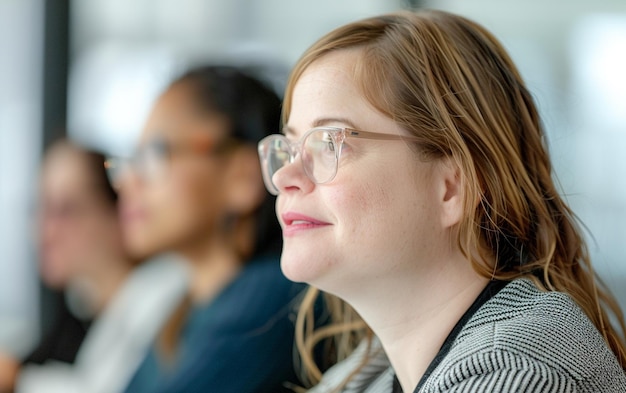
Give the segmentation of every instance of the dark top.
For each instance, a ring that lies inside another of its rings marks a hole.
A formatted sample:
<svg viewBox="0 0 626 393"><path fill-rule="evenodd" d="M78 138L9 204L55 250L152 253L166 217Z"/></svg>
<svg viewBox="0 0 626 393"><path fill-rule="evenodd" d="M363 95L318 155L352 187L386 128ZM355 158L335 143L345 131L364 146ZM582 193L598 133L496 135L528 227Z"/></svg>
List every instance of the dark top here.
<svg viewBox="0 0 626 393"><path fill-rule="evenodd" d="M218 296L207 303L195 305L189 315L182 331L175 364L164 364L153 347L126 388L127 393L145 393L162 392L172 393L211 392L215 393L278 392L293 392L283 387L286 381L297 383L294 370L294 322L299 294L305 289L303 285L290 282L282 275L277 257L250 261L236 279L225 288Z"/></svg>
<svg viewBox="0 0 626 393"><path fill-rule="evenodd" d="M63 302L60 306L58 318L54 326L42 339L38 345L22 362L22 364L42 364L49 360L53 360L68 363L73 363L76 357L78 351L87 333L90 323L89 321L83 321L74 316Z"/></svg>

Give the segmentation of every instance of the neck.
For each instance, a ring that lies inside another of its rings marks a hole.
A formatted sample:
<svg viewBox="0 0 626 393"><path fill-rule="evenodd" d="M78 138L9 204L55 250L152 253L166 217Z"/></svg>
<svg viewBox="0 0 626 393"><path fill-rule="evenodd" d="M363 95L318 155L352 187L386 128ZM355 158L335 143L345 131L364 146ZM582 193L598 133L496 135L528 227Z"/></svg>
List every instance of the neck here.
<svg viewBox="0 0 626 393"><path fill-rule="evenodd" d="M109 303L115 297L131 270L131 263L129 262L117 266L117 268L109 268L109 274L101 274L98 280L100 282L98 287L101 294L101 302L99 306L100 310Z"/></svg>
<svg viewBox="0 0 626 393"><path fill-rule="evenodd" d="M204 241L194 247L188 247L178 252L189 262L191 270L191 279L189 293L190 300L194 303L199 303L207 301L214 297L229 283L235 278L241 269L243 262L236 249L228 242L221 239L214 239L211 241Z"/></svg>
<svg viewBox="0 0 626 393"><path fill-rule="evenodd" d="M435 267L429 271L419 270L406 270L384 282L378 282L368 287L367 293L363 292L354 297L353 305L379 338L402 386L404 393L412 393L428 367L435 357L450 332L487 284L488 280L477 274L472 268L468 260L459 253L449 258L428 264Z"/></svg>
<svg viewBox="0 0 626 393"><path fill-rule="evenodd" d="M248 255L252 253L255 228L253 219L240 217L228 234L215 230L191 240L190 242L179 248L178 252L189 262L192 272L189 295L192 302L197 303L205 302L213 298L229 283L235 278L242 268L244 261L242 255Z"/></svg>
<svg viewBox="0 0 626 393"><path fill-rule="evenodd" d="M104 266L105 268L85 274L75 279L67 288L69 306L77 316L84 318L91 318L101 313L113 299L117 293L133 267L131 261L122 261L112 257L110 260L101 262L99 265Z"/></svg>

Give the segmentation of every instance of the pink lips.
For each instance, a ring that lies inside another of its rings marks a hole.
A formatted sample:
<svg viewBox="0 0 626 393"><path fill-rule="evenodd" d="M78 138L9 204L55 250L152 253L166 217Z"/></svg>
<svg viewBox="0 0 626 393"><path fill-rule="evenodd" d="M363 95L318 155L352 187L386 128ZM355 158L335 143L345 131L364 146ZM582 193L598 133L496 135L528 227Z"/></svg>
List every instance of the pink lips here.
<svg viewBox="0 0 626 393"><path fill-rule="evenodd" d="M136 222L142 220L145 216L145 211L139 207L135 207L125 206L123 203L120 212L120 217L123 223L128 224Z"/></svg>
<svg viewBox="0 0 626 393"><path fill-rule="evenodd" d="M293 212L289 212L282 215L281 217L284 224L283 229L283 236L292 236L300 232L307 231L312 229L316 229L331 225L330 223L324 222L308 216L301 214Z"/></svg>

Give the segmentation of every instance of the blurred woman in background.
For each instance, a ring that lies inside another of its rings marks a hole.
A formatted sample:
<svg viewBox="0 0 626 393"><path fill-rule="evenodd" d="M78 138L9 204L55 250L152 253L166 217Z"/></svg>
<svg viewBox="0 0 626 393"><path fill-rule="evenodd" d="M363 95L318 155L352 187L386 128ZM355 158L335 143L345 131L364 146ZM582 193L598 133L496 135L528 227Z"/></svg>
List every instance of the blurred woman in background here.
<svg viewBox="0 0 626 393"><path fill-rule="evenodd" d="M95 319L76 353L74 364L50 362L40 365L29 364L21 368L16 378L15 391L19 393L117 393L123 389L143 358L160 327L185 292L188 281L187 269L173 258L156 258L138 264L139 259L130 256L123 244L117 206L117 196L108 181L103 155L83 149L69 142L59 142L47 153L43 169L42 275L49 284L71 288L73 303L83 305L74 309L90 310ZM59 347L70 332L63 327L49 341Z"/></svg>
<svg viewBox="0 0 626 393"><path fill-rule="evenodd" d="M113 159L107 162L121 194L121 216L125 242L138 258L170 251L184 257L193 273L187 296L173 314L126 390L133 393L156 392L279 392L285 389L285 382L294 382L292 301L302 290L301 286L289 282L281 273L278 260L281 247L281 232L273 212L274 199L265 194L255 144L279 124L280 100L273 91L254 78L232 67L208 66L191 70L173 82L156 102L144 128L136 154L129 160Z"/></svg>
<svg viewBox="0 0 626 393"><path fill-rule="evenodd" d="M59 140L51 145L44 156L41 179L40 216L39 224L40 276L45 285L52 289L62 291L68 304L62 304L54 326L42 340L31 354L19 363L14 359L6 358L2 365L3 375L13 375L1 381L3 390L8 391L13 389L16 377L21 367L30 364L41 364L51 361L73 363L91 320L103 310L115 294L133 266L133 261L123 248L119 223L116 213L117 195L109 183L103 166L104 158L102 154L87 150L66 140ZM12 368L13 373L3 374Z"/></svg>

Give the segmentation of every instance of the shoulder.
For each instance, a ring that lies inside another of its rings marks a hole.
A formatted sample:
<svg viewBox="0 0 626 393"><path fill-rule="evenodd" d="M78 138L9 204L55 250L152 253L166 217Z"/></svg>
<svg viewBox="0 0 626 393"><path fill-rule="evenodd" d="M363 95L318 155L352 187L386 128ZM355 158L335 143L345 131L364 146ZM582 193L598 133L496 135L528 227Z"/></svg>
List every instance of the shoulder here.
<svg viewBox="0 0 626 393"><path fill-rule="evenodd" d="M145 293L147 292L159 294L172 291L174 292L185 291L188 285L190 277L190 272L188 266L181 258L171 254L162 254L145 261L134 268L126 280L121 291L132 293L128 295L132 297L136 293Z"/></svg>
<svg viewBox="0 0 626 393"><path fill-rule="evenodd" d="M472 341L480 341L492 348L530 357L574 373L588 369L588 365L577 364L577 359L603 355L593 360L601 360L610 352L602 336L580 307L566 293L541 291L530 280L520 279L510 283L480 309L471 319L458 339L459 345L463 340Z"/></svg>
<svg viewBox="0 0 626 393"><path fill-rule="evenodd" d="M148 337L157 331L163 322L186 294L189 281L189 272L186 265L178 258L172 255L162 255L146 261L134 268L128 275L110 303L95 322L93 328L96 332L105 328L102 326L111 326L119 329L124 326L123 331L127 333L147 330L141 334Z"/></svg>
<svg viewBox="0 0 626 393"><path fill-rule="evenodd" d="M392 385L394 378L394 372L379 340L375 336L370 343L365 339L360 343L350 356L335 365L325 372L320 382L313 388L308 391L310 393L321 393L341 391L343 393L352 393L387 392Z"/></svg>
<svg viewBox="0 0 626 393"><path fill-rule="evenodd" d="M447 375L458 374L451 379L441 375L440 381L450 387L464 378L466 382L478 379L485 383L517 383L516 387L529 386L531 380L539 388L529 391L543 391L550 386L569 386L586 391L612 391L611 386L621 389L626 388L626 376L599 332L585 314L568 295L557 292L545 292L538 289L530 280L520 279L510 283L488 302L471 318L455 341L449 354L436 371ZM514 385L503 385L510 391Z"/></svg>

